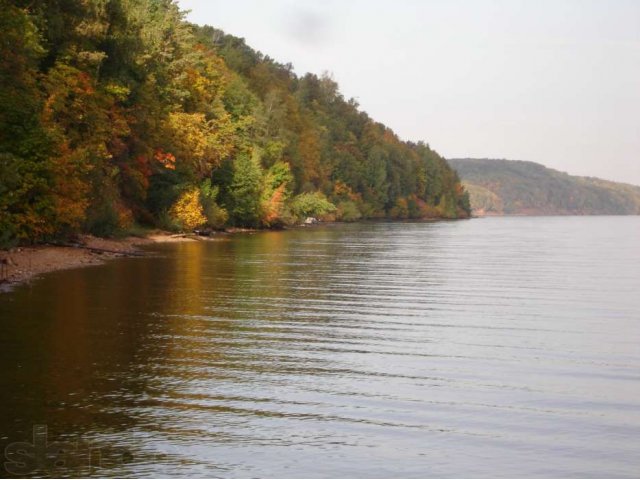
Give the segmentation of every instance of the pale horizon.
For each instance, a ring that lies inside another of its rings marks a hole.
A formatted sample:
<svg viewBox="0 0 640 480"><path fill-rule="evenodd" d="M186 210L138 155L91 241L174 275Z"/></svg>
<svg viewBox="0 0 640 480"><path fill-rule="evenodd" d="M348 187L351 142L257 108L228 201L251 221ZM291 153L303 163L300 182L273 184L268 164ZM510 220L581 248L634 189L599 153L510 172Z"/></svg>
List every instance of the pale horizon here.
<svg viewBox="0 0 640 480"><path fill-rule="evenodd" d="M200 24L208 24L245 39L249 46L282 63L292 63L296 74L330 72L346 98L354 98L371 117L387 125L405 140L424 141L446 158L488 158L532 161L574 175L587 176L640 185L640 129L636 114L640 109L640 2L618 0L614 2L584 1L543 2L459 1L396 2L392 4L381 1L322 2L275 0L264 2L241 0L235 2L179 0L180 7L191 11L187 20Z"/></svg>

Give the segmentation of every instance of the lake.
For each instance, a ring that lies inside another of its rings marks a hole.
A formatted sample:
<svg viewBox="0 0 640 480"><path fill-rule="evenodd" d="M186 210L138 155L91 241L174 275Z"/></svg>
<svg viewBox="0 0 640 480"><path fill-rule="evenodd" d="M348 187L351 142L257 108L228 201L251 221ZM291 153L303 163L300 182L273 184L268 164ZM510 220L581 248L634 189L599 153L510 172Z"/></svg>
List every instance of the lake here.
<svg viewBox="0 0 640 480"><path fill-rule="evenodd" d="M505 217L426 223L359 223L230 236L215 241L157 245L146 258L119 258L104 265L52 273L0 296L0 446L8 473L51 476L401 477L637 477L640 473L640 217Z"/></svg>

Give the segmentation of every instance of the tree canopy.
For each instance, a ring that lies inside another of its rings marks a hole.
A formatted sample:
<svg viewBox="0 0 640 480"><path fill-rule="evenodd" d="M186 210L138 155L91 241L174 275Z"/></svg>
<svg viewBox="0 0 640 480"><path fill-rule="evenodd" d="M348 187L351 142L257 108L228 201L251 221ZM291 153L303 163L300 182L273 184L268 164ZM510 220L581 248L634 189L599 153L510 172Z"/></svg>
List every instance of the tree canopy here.
<svg viewBox="0 0 640 480"><path fill-rule="evenodd" d="M282 65L247 46L243 40L211 27L189 24L173 0L0 0L0 199L0 243L34 242L81 232L109 235L137 224L182 229L204 226L220 228L226 225L272 227L297 221L310 210L299 205L319 205L316 214L335 219L382 218L461 217L469 214L468 199L455 172L428 144L404 142L389 128L369 118L354 100L345 99L330 76L294 75L291 65Z"/></svg>

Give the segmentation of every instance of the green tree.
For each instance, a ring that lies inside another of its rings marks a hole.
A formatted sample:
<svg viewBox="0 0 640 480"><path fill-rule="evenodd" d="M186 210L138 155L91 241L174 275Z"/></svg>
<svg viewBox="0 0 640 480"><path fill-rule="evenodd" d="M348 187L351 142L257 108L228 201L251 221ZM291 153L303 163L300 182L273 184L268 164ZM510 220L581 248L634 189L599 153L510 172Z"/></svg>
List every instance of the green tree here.
<svg viewBox="0 0 640 480"><path fill-rule="evenodd" d="M291 206L293 212L298 218L303 219L306 217L315 217L322 216L335 211L336 209L335 205L328 200L325 195L320 192L306 192L294 197Z"/></svg>
<svg viewBox="0 0 640 480"><path fill-rule="evenodd" d="M245 153L238 156L233 163L233 173L231 183L229 189L229 206L230 218L235 225L242 226L255 227L259 225L260 211L260 200L262 177L263 173L259 161L257 154L251 154Z"/></svg>

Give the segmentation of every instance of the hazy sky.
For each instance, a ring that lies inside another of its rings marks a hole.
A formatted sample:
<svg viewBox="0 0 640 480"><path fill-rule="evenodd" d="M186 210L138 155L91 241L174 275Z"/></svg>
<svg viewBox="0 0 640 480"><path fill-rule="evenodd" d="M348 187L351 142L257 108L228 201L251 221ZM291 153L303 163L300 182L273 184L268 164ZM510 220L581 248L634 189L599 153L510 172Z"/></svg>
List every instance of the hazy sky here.
<svg viewBox="0 0 640 480"><path fill-rule="evenodd" d="M373 118L390 126L405 140L424 140L445 157L482 157L530 160L574 174L596 176L640 185L640 0L525 0L464 0L384 1L368 0L318 1L268 0L179 0L182 8L191 10L189 21L210 24L245 39L249 45L283 63L292 62L297 73L330 71L347 98L354 97Z"/></svg>

